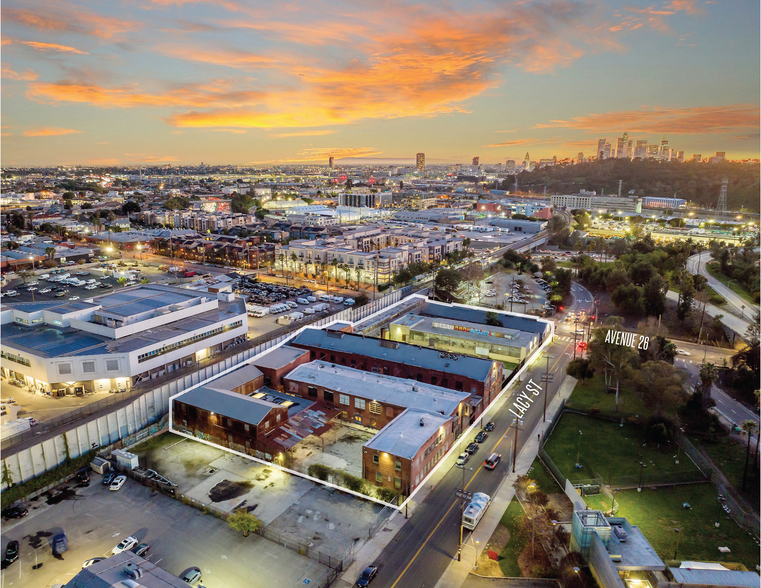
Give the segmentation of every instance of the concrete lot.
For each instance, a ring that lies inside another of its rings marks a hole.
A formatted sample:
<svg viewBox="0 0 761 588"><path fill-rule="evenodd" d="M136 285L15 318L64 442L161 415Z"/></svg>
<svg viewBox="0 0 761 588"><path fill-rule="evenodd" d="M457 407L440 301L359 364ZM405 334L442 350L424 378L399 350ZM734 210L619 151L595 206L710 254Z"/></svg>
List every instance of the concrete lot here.
<svg viewBox="0 0 761 588"><path fill-rule="evenodd" d="M0 398L4 399L13 398L19 407L18 417L33 417L40 421L49 420L96 401L109 397L110 393L106 391L85 396L75 396L53 397L38 393L33 393L26 387L22 388L11 385L3 379L0 383Z"/></svg>
<svg viewBox="0 0 761 588"><path fill-rule="evenodd" d="M25 519L4 526L2 541L3 551L9 540L20 540L21 558L2 572L2 586L17 586L27 588L47 588L53 584L67 582L80 570L83 562L89 558L108 555L113 547L129 534L151 545L149 560L171 573L179 574L189 566L198 566L203 572L202 584L208 588L233 588L239 586L251 586L254 577L258 586L296 587L309 583L315 584L328 568L255 534L246 538L230 529L225 522L156 492L130 479L119 492L111 492L100 484L100 476L94 473L90 487L77 489L75 494L57 504L36 506ZM70 550L57 558L51 554L50 541L52 536L62 530L67 534Z"/></svg>
<svg viewBox="0 0 761 588"><path fill-rule="evenodd" d="M176 491L198 502L229 512L239 508L245 508L256 515L267 525L314 487L314 483L297 476L290 475L279 470L202 443L169 433L160 436L130 449L139 456L141 467L149 467L178 485Z"/></svg>
<svg viewBox="0 0 761 588"><path fill-rule="evenodd" d="M304 439L293 451L295 462L293 469L306 473L309 466L313 464L319 463L335 469L339 469L356 476L362 476L362 445L375 434L368 432L344 426L336 426L333 430L327 432L324 436L324 452L322 440L318 437L311 435Z"/></svg>
<svg viewBox="0 0 761 588"><path fill-rule="evenodd" d="M367 540L370 526L377 514L382 509L381 505L359 499L323 486L317 486L301 497L297 503L291 506L272 523L268 527L268 531L279 533L292 541L297 541L320 551L324 554L341 558L347 550Z"/></svg>

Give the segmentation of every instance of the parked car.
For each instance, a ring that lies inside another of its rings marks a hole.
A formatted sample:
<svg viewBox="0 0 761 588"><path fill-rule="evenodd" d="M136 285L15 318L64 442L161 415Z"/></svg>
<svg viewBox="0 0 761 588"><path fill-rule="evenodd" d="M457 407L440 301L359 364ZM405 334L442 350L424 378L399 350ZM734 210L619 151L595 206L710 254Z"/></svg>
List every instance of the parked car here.
<svg viewBox="0 0 761 588"><path fill-rule="evenodd" d="M464 464L470 459L470 455L467 451L462 453L458 456L456 463L457 466L464 466Z"/></svg>
<svg viewBox="0 0 761 588"><path fill-rule="evenodd" d="M88 567L106 559L105 557L97 557L85 561L82 566L82 570Z"/></svg>
<svg viewBox="0 0 761 588"><path fill-rule="evenodd" d="M125 551L127 551L138 545L138 540L132 536L128 536L112 549L112 555L116 555Z"/></svg>
<svg viewBox="0 0 761 588"><path fill-rule="evenodd" d="M362 572L356 582L356 586L363 588L368 586L376 576L378 572L378 567L375 565L368 565Z"/></svg>
<svg viewBox="0 0 761 588"><path fill-rule="evenodd" d="M3 519L8 520L13 519L22 518L28 515L28 510L20 507L12 507L2 510L1 514Z"/></svg>
<svg viewBox="0 0 761 588"><path fill-rule="evenodd" d="M54 555L60 555L68 550L68 541L66 536L63 532L53 537L53 544L52 551Z"/></svg>
<svg viewBox="0 0 761 588"><path fill-rule="evenodd" d="M475 440L476 443L483 443L488 437L488 433L485 431L481 431L476 435Z"/></svg>
<svg viewBox="0 0 761 588"><path fill-rule="evenodd" d="M50 292L51 292L51 288L47 287L40 290L39 291L40 294L46 294Z"/></svg>
<svg viewBox="0 0 761 588"><path fill-rule="evenodd" d="M145 543L141 543L133 548L132 552L139 556L144 557L148 554L150 548L149 544Z"/></svg>
<svg viewBox="0 0 761 588"><path fill-rule="evenodd" d="M490 421L490 422L487 423L484 428L485 431L489 432L493 431L495 427L495 423Z"/></svg>
<svg viewBox="0 0 761 588"><path fill-rule="evenodd" d="M180 579L189 584L195 584L200 580L202 575L201 570L197 567L191 567L184 571L179 577Z"/></svg>
<svg viewBox="0 0 761 588"><path fill-rule="evenodd" d="M116 472L110 471L103 475L102 484L105 485L110 485L114 480L116 476Z"/></svg>
<svg viewBox="0 0 761 588"><path fill-rule="evenodd" d="M116 491L120 490L125 483L127 478L123 475L119 475L112 481L109 487L109 491Z"/></svg>
<svg viewBox="0 0 761 588"><path fill-rule="evenodd" d="M19 557L19 550L20 548L18 540L10 540L5 550L4 557L4 562L8 564L15 562Z"/></svg>
<svg viewBox="0 0 761 588"><path fill-rule="evenodd" d="M494 470L501 459L501 455L496 453L492 453L484 462L484 467L490 470Z"/></svg>
<svg viewBox="0 0 761 588"><path fill-rule="evenodd" d="M85 469L78 471L75 478L78 482L83 483L89 483L90 481L90 477L89 472Z"/></svg>
<svg viewBox="0 0 761 588"><path fill-rule="evenodd" d="M466 452L472 455L473 454L477 452L479 448L478 444L474 442L471 442L466 448Z"/></svg>

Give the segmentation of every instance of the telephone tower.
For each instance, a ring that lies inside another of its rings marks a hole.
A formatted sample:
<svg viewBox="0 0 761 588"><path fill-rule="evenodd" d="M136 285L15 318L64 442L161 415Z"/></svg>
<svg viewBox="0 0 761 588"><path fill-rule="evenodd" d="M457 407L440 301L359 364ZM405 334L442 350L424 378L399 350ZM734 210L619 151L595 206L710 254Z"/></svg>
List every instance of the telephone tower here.
<svg viewBox="0 0 761 588"><path fill-rule="evenodd" d="M727 194L728 178L725 177L722 182L720 194L717 206L717 212L727 212Z"/></svg>

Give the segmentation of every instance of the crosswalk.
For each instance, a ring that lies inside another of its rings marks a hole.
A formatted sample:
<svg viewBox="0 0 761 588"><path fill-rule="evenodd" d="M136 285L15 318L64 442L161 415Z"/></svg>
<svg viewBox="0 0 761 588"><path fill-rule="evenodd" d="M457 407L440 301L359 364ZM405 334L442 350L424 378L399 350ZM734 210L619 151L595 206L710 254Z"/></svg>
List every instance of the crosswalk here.
<svg viewBox="0 0 761 588"><path fill-rule="evenodd" d="M558 340L570 342L574 341L573 337L564 336L560 335L556 335L556 340ZM581 336L577 336L576 340L577 342L582 340L584 338Z"/></svg>

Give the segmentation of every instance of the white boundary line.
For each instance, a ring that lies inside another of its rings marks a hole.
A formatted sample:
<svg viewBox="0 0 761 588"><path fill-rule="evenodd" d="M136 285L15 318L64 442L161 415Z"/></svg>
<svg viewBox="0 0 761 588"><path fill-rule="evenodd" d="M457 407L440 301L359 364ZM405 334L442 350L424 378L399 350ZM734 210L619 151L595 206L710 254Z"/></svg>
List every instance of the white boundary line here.
<svg viewBox="0 0 761 588"><path fill-rule="evenodd" d="M298 471L292 470L271 462L230 449L176 430L173 426L173 400L192 390L253 362L264 355L287 343L307 329L323 330L337 324L345 324L346 320L335 320L320 327L305 326L291 334L281 342L248 359L196 384L169 398L169 430L173 433L189 439L209 445L239 456L280 470L355 496L359 498L371 501L400 511L424 486L427 481L439 468L447 457L451 455L459 443L454 443L448 452L440 459L438 463L418 485L415 491L398 507L383 501L313 477ZM482 415L499 400L512 385L515 380L520 377L541 354L544 349L554 341L555 322L537 317L530 317L531 320L547 323L550 327L550 335L526 360L524 365L483 411ZM361 321L365 321L412 299L417 298L425 302L442 306L453 306L480 311L492 312L481 307L456 303L451 304L436 302L418 294L413 294L393 304L357 321L349 322L353 326ZM523 318L530 318L525 315L506 311L495 311L501 314ZM478 421L462 433L467 434L477 426Z"/></svg>

